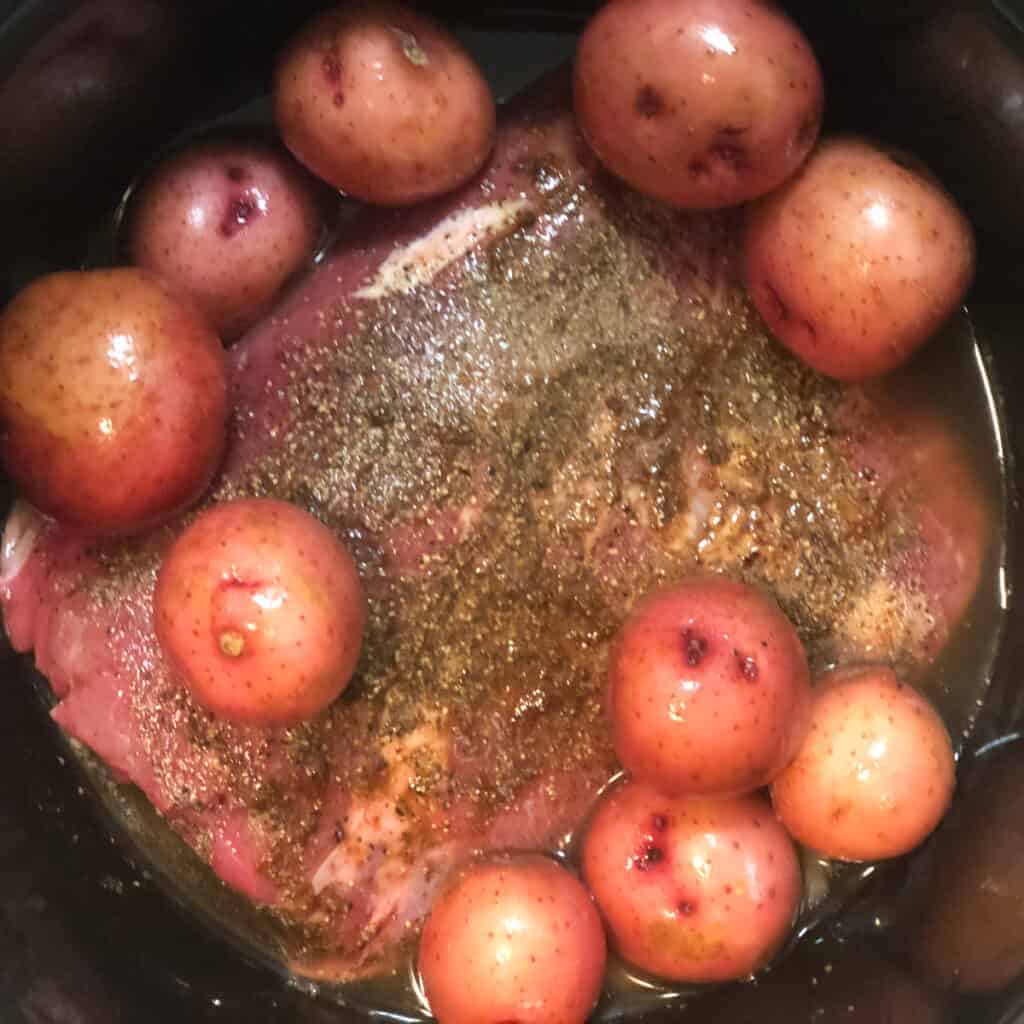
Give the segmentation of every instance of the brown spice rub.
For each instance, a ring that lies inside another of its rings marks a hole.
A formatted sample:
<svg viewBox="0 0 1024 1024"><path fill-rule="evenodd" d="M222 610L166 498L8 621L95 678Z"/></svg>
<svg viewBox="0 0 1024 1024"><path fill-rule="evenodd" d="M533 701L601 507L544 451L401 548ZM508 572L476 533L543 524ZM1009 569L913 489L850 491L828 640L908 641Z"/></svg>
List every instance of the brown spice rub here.
<svg viewBox="0 0 1024 1024"><path fill-rule="evenodd" d="M567 195L554 190L549 212L490 251L471 256L459 278L388 299L384 311L339 345L295 352L289 362L291 421L271 455L220 483L211 500L269 494L307 507L347 540L366 581L371 616L357 679L333 709L303 726L269 735L211 720L165 674L157 650L141 652L133 671L139 702L150 709L147 738L157 771L176 804L214 800L228 790L256 815L270 844L274 878L287 894L307 942L347 908L328 892L314 898L300 864L331 784L369 793L383 783L383 746L427 723L446 732L458 771L412 751L403 839L411 857L437 838L435 821L416 820L427 796L446 804L468 794L486 816L555 764L570 771L614 768L603 706L607 645L632 602L650 588L695 572L721 571L767 586L793 618L818 668L848 647L844 623L857 598L880 585L905 541L905 525L884 512L876 484L855 472L836 415L842 392L799 367L768 339L726 273L733 225L720 216L667 215L617 191L579 187ZM94 596L147 610L160 543L105 553L109 568ZM879 601L892 600L889 660L910 664L918 655L906 586L883 583ZM424 546L418 565L394 572L394 536L410 524L428 533L454 511L459 530L445 542ZM346 777L331 782L331 752L345 745ZM182 731L202 756L181 753L172 738Z"/></svg>
<svg viewBox="0 0 1024 1024"><path fill-rule="evenodd" d="M480 790L501 801L557 758L568 767L608 756L601 704L607 643L636 596L668 580L701 570L726 571L770 587L796 621L819 664L831 658L836 627L852 594L874 581L901 538L901 527L884 519L875 488L847 463L831 416L840 391L800 368L767 339L737 292L723 304L681 300L655 261L667 231L687 230L686 219L654 214L638 199L606 201L581 188L535 224L476 260L456 290L426 289L390 301L389 312L338 351L304 353L292 376L296 423L277 452L220 496L266 492L305 504L350 539L368 577L382 572L381 534L419 512L472 505L475 525L467 539L429 555L422 572L373 589L375 628L352 699L374 705L376 740L419 724L428 708L443 714L467 760L482 759ZM706 516L695 516L696 491L710 498ZM557 230L564 236L556 250L542 243ZM695 220L700 234L727 227Z"/></svg>

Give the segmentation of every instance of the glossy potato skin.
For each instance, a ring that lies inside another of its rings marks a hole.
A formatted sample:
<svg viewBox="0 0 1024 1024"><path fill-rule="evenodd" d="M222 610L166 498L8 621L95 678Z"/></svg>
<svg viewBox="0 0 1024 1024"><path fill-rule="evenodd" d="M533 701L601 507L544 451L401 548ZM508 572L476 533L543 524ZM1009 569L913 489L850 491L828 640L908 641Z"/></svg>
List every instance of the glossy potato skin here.
<svg viewBox="0 0 1024 1024"><path fill-rule="evenodd" d="M516 1021L522 1024L583 1024L598 999L605 968L606 948L602 922L589 895L577 879L549 858L535 854L477 862L458 873L436 902L424 927L419 954L419 970L433 1014L441 1024L478 1024L482 1021Z"/></svg>
<svg viewBox="0 0 1024 1024"><path fill-rule="evenodd" d="M357 663L365 617L364 601L356 566L347 551L329 530L303 509L275 499L240 499L210 507L173 543L160 568L154 600L154 624L163 652L201 705L226 720L264 725L289 724L311 717L332 702L346 687Z"/></svg>
<svg viewBox="0 0 1024 1024"><path fill-rule="evenodd" d="M1024 972L1024 794L1024 747L1017 743L989 758L969 785L953 815L937 836L932 872L921 919L908 944L914 958L928 976L944 987L967 992L995 991Z"/></svg>
<svg viewBox="0 0 1024 1024"><path fill-rule="evenodd" d="M615 750L623 766L637 778L666 794L735 794L749 792L770 782L795 756L808 724L810 700L810 677L804 649L792 625L772 600L752 587L721 577L696 577L642 600L623 626L611 653L609 702Z"/></svg>
<svg viewBox="0 0 1024 1024"><path fill-rule="evenodd" d="M0 315L0 411L5 427L0 444L4 464L28 501L63 522L101 536L144 531L199 498L220 462L226 440L227 391L224 355L219 340L191 307L178 301L152 276L136 268L57 273L38 279L19 293Z"/></svg>
<svg viewBox="0 0 1024 1024"><path fill-rule="evenodd" d="M744 977L767 963L787 936L800 899L802 880L794 846L763 799L751 796L738 798L664 797L645 785L631 781L618 786L604 797L583 840L583 877L595 897L614 946L628 962L661 978L682 982L707 983Z"/></svg>
<svg viewBox="0 0 1024 1024"><path fill-rule="evenodd" d="M452 36L428 19L397 3L358 2L330 9L309 23L286 48L276 72L274 96L275 117L283 140L295 157L318 177L354 198L380 205L408 205L453 190L476 174L488 158L495 139L495 105L488 86L476 65Z"/></svg>
<svg viewBox="0 0 1024 1024"><path fill-rule="evenodd" d="M795 178L750 209L744 242L744 271L749 294L769 328L788 349L818 372L846 382L881 376L901 365L939 328L965 296L974 272L974 241L970 225L949 195L928 175L859 138L841 137L823 141Z"/></svg>
<svg viewBox="0 0 1024 1024"><path fill-rule="evenodd" d="M603 165L642 193L688 209L713 209L742 203L776 188L797 169L815 142L821 123L823 96L822 75L810 46L798 29L777 9L751 0L611 0L592 20L581 37L575 64L574 104L581 130Z"/></svg>
<svg viewBox="0 0 1024 1024"><path fill-rule="evenodd" d="M950 738L938 713L920 693L900 681L889 668L856 668L831 672L815 685L809 732L797 758L772 784L772 799L777 815L796 840L827 856L848 861L876 860L900 856L914 849L933 831L949 807L955 783L955 764Z"/></svg>
<svg viewBox="0 0 1024 1024"><path fill-rule="evenodd" d="M265 314L285 284L308 264L321 232L323 217L321 188L286 153L266 143L239 139L211 140L176 154L139 185L129 209L127 247L133 261L161 276L198 307L224 341L233 340Z"/></svg>

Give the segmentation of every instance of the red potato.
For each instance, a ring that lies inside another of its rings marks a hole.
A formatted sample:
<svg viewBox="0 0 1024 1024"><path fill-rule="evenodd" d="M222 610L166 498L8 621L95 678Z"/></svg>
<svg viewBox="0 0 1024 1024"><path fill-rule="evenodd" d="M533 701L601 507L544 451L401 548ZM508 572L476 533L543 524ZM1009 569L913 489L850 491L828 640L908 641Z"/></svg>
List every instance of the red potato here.
<svg viewBox="0 0 1024 1024"><path fill-rule="evenodd" d="M293 723L314 715L340 695L352 676L360 650L365 613L359 578L353 559L332 533L310 514L288 503L270 499L242 499L214 506L202 513L171 547L160 568L154 600L155 629L164 653L202 706L225 719L266 725Z"/></svg>
<svg viewBox="0 0 1024 1024"><path fill-rule="evenodd" d="M949 807L955 783L955 764L950 738L939 715L924 697L901 681L888 668L843 669L826 675L815 687L809 733L796 759L772 784L772 800L779 818L796 840L827 856L848 861L878 860L903 855L917 846L933 831Z"/></svg>
<svg viewBox="0 0 1024 1024"><path fill-rule="evenodd" d="M964 297L974 271L974 242L970 225L949 195L930 177L859 138L836 138L823 142L795 179L751 209L744 239L744 268L749 295L771 331L799 358L824 375L851 382L878 376L898 367L941 326Z"/></svg>
<svg viewBox="0 0 1024 1024"><path fill-rule="evenodd" d="M451 191L480 171L494 145L496 116L493 98L481 72L453 37L431 21L399 3L359 2L328 10L308 24L286 48L276 74L274 97L276 119L284 142L300 162L325 181L355 198L381 205L410 204Z"/></svg>
<svg viewBox="0 0 1024 1024"><path fill-rule="evenodd" d="M805 733L809 715L810 679L805 653L794 628L772 600L749 586L720 577L694 578L642 601L623 626L610 658L610 709L615 750L623 766L637 778L667 794L739 794L764 786L794 758Z"/></svg>
<svg viewBox="0 0 1024 1024"><path fill-rule="evenodd" d="M569 872L544 856L530 855L478 863L462 871L437 900L424 927L419 954L419 970L432 1012L440 1024L478 1024L482 1021L515 1021L519 1024L584 1024L600 994L606 959L605 938L600 918L585 888Z"/></svg>
<svg viewBox="0 0 1024 1024"><path fill-rule="evenodd" d="M5 427L0 445L3 462L25 496L40 509L69 524L101 535L140 532L197 500L220 463L226 437L227 391L224 357L220 342L190 307L177 301L156 279L140 269L55 273L37 280L17 295L0 316L0 413Z"/></svg>
<svg viewBox="0 0 1024 1024"><path fill-rule="evenodd" d="M921 918L909 940L911 955L928 976L946 988L969 992L996 991L1024 972L1024 812L1024 748L1018 743L988 759L961 799L960 806L937 837L933 869Z"/></svg>
<svg viewBox="0 0 1024 1024"><path fill-rule="evenodd" d="M778 9L753 0L611 0L592 20L581 37L575 64L574 95L576 115L585 138L606 167L640 192L688 209L711 209L739 204L776 188L800 166L818 137L823 107L823 88L820 68L806 38Z"/></svg>
<svg viewBox="0 0 1024 1024"><path fill-rule="evenodd" d="M232 340L265 315L285 284L309 263L323 224L320 187L285 153L266 143L224 139L205 142L175 155L141 184L132 201L128 223L128 248L134 262L158 274L196 304L223 339Z"/></svg>
<svg viewBox="0 0 1024 1024"><path fill-rule="evenodd" d="M693 984L743 978L768 963L788 934L801 896L802 879L795 848L764 800L754 797L711 799L696 797L667 798L641 783L628 782L613 789L601 802L583 842L583 878L593 893L616 948L628 962L662 978Z"/></svg>

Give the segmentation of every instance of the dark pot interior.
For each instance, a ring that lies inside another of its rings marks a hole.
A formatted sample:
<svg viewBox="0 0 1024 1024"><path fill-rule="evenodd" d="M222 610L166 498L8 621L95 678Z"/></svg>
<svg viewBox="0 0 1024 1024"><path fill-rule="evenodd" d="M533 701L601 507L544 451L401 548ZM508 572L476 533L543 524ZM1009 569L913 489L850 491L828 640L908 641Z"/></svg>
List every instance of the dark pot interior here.
<svg viewBox="0 0 1024 1024"><path fill-rule="evenodd" d="M174 903L100 812L76 763L66 758L21 662L6 652L8 690L0 730L0 1017L10 1022L97 1024L118 1021L342 1021L367 1017L309 996L262 965L249 961ZM87 232L151 154L185 127L211 118L266 90L273 54L283 38L317 3L264 0L85 0L81 3L9 1L0 8L0 300L38 272L82 263ZM1024 46L1010 10L975 4L852 2L824 5L800 1L788 5L817 43L828 77L832 126L861 128L920 152L958 195L980 232L980 272L969 305L991 360L1008 429L1011 484L1014 453L1024 450L1024 416L1016 400L1024 391L1024 358L1018 342L1024 269L1024 203L1017 184L1024 161ZM1024 1020L1024 990L1019 983L991 996L948 998L923 988L882 941L871 951L808 947L772 982L733 997L665 1015L664 1019L789 1020ZM438 13L463 30L505 96L571 50L571 34L592 5L568 1L541 6L517 0L506 5L433 4ZM969 782L979 749L1013 735L1024 717L1024 615L1013 607L991 697L961 768ZM1020 576L1021 524L1011 507L1009 590ZM80 31L56 46L61 22L93 8ZM823 985L810 983L827 959L841 966ZM1024 892L1009 892L1009 904L1024 906ZM956 403L958 382L950 380L947 401Z"/></svg>

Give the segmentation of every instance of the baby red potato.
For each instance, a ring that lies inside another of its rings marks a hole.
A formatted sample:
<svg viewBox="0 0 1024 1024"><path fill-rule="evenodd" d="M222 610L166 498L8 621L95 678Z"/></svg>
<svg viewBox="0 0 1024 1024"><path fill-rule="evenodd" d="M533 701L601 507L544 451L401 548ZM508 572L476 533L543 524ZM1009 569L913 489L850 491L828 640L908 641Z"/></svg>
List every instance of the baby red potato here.
<svg viewBox="0 0 1024 1024"><path fill-rule="evenodd" d="M822 78L815 56L801 32L774 6L749 0L610 0L591 21L581 37L575 64L574 104L581 131L603 164L637 190L683 208L708 209L738 204L768 192L794 173L811 149L819 131L823 106Z"/></svg>
<svg viewBox="0 0 1024 1024"><path fill-rule="evenodd" d="M283 140L298 160L323 180L355 198L381 205L405 205L454 190L479 171L489 155L495 139L495 106L488 85L471 58L451 35L427 18L396 2L354 2L328 10L309 23L288 46L277 69L274 98L276 118Z"/></svg>
<svg viewBox="0 0 1024 1024"><path fill-rule="evenodd" d="M853 381L879 376L899 366L940 327L962 300L974 271L974 243L970 225L949 195L930 176L858 138L837 138L824 141L794 179L756 205L750 212L744 244L745 275L750 296L770 329L786 347L815 370L837 379Z"/></svg>
<svg viewBox="0 0 1024 1024"><path fill-rule="evenodd" d="M36 280L15 297L0 316L0 415L4 424L0 448L5 466L29 501L59 520L92 533L109 535L141 532L197 500L219 465L226 438L227 390L224 357L219 340L191 307L172 297L162 283L142 270L126 269L56 273Z"/></svg>
<svg viewBox="0 0 1024 1024"><path fill-rule="evenodd" d="M739 794L765 786L796 755L809 719L810 679L805 653L794 628L772 600L752 587L721 577L696 577L642 600L623 626L610 658L610 706L615 750L623 766L638 779L667 794Z"/></svg>
<svg viewBox="0 0 1024 1024"><path fill-rule="evenodd" d="M308 264L322 228L321 189L284 151L267 143L253 140L224 138L206 141L175 155L142 182L131 203L128 221L128 249L134 262L158 274L194 302L225 342L236 338L267 312L285 284Z"/></svg>
<svg viewBox="0 0 1024 1024"><path fill-rule="evenodd" d="M955 762L949 735L938 713L924 697L884 667L839 670L824 677L814 689L809 732L795 760L772 784L772 799L779 818L796 840L827 856L852 862L898 857L916 847L933 831L949 807L955 783Z"/></svg>
<svg viewBox="0 0 1024 1024"><path fill-rule="evenodd" d="M437 900L424 927L419 954L419 971L431 1009L440 1024L478 1024L482 1021L514 1021L520 1024L584 1024L600 994L606 959L605 937L599 915L584 887L567 871L545 856L525 855L476 863L461 871Z"/></svg>
<svg viewBox="0 0 1024 1024"><path fill-rule="evenodd" d="M359 578L353 559L332 533L310 514L288 503L270 499L241 499L212 507L201 514L170 548L159 571L154 601L155 627L162 649L200 704L224 719L265 725L293 723L311 716L331 703L345 688L355 668L360 649L365 613Z"/></svg>
<svg viewBox="0 0 1024 1024"><path fill-rule="evenodd" d="M615 787L601 802L583 842L583 875L608 926L613 945L629 963L660 977L693 984L743 978L768 963L788 934L801 896L802 879L794 846L765 801L756 797L711 799L699 797L666 798L642 783L630 782Z"/></svg>

